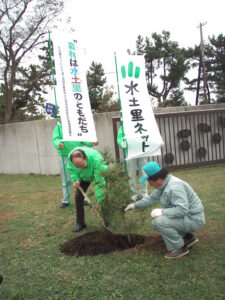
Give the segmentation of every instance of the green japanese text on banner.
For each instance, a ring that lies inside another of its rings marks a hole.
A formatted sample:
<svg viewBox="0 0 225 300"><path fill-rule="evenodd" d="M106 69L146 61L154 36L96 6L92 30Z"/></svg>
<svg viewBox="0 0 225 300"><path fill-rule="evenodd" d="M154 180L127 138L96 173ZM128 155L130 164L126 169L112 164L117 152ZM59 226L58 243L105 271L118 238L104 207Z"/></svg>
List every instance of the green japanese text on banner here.
<svg viewBox="0 0 225 300"><path fill-rule="evenodd" d="M140 157L149 156L161 155L161 148L164 144L158 128L152 108L147 89L145 74L145 65L144 56L140 55L127 55L125 56L117 56L117 62L121 105L122 109L124 133L128 144L128 153L127 160Z"/></svg>

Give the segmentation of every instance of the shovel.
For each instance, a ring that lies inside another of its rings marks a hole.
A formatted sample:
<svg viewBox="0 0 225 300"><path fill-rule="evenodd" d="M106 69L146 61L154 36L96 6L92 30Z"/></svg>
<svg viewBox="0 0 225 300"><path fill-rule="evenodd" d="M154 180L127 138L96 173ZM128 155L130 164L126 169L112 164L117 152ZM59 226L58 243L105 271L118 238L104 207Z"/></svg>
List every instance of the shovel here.
<svg viewBox="0 0 225 300"><path fill-rule="evenodd" d="M93 207L90 200L86 194L81 186L76 186L80 191L85 198L87 202L88 202L91 207Z"/></svg>
<svg viewBox="0 0 225 300"><path fill-rule="evenodd" d="M110 233L114 240L118 242L123 245L123 247L127 248L126 247L126 246L122 240L118 240L115 235L114 235L112 231L111 232L107 226L106 226L104 221L100 216L98 212L96 212L98 216L101 220L102 221L101 223L105 230ZM85 198L86 198L87 201L90 205L92 209L93 207L93 205L92 205L90 200L86 194L81 186L77 186L77 187Z"/></svg>
<svg viewBox="0 0 225 300"><path fill-rule="evenodd" d="M92 205L90 200L87 195L84 191L82 187L81 186L77 186L77 187L85 198L91 207L92 209L93 207L93 205ZM102 226L108 231L112 234L113 234L105 224L104 220L102 220ZM98 212L96 212L99 218L101 219L101 218Z"/></svg>

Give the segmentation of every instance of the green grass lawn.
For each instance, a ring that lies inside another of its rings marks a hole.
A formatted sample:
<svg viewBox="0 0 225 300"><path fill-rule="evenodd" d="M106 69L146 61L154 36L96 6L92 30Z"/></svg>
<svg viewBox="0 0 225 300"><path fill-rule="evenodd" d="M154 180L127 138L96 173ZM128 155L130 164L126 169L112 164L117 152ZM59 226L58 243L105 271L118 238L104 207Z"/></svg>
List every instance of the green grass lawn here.
<svg viewBox="0 0 225 300"><path fill-rule="evenodd" d="M137 249L132 249L103 255L79 257L65 255L60 252L59 245L76 236L72 231L75 225L75 212L73 190L72 197L72 211L68 208L60 210L61 198L61 184L59 176L13 175L0 175L0 273L5 277L0 287L0 300L19 299L75 299L99 299L193 299L225 299L225 240L224 236L225 198L225 165L172 172L173 174L187 181L202 199L205 209L207 225L197 233L200 242L191 250L189 255L179 260L172 261L164 259L164 251L149 251ZM152 229L149 217L151 208L150 209L130 211L126 221L136 223L132 233L147 234L157 234ZM79 234L103 229L97 217L91 213L87 206L86 213L88 229ZM119 225L114 225L115 232L120 233Z"/></svg>

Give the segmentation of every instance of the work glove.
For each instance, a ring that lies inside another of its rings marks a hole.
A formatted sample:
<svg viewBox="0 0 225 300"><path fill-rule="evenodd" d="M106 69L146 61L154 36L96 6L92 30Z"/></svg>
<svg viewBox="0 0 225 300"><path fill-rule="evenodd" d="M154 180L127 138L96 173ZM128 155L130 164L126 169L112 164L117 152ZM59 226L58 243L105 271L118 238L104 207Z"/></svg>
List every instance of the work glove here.
<svg viewBox="0 0 225 300"><path fill-rule="evenodd" d="M163 215L163 209L159 208L155 208L157 209L152 210L151 215L152 219L154 219L155 218Z"/></svg>
<svg viewBox="0 0 225 300"><path fill-rule="evenodd" d="M125 139L121 142L121 147L123 148L127 148L127 143Z"/></svg>
<svg viewBox="0 0 225 300"><path fill-rule="evenodd" d="M135 205L132 203L130 204L128 204L126 208L125 207L124 212L128 211L129 210L135 209Z"/></svg>

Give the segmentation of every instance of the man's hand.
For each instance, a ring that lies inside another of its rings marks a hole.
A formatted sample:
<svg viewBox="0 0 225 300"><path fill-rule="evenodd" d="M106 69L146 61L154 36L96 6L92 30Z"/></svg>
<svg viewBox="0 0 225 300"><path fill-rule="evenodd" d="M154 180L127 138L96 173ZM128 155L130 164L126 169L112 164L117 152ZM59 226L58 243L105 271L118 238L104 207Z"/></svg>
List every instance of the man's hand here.
<svg viewBox="0 0 225 300"><path fill-rule="evenodd" d="M80 187L80 181L78 180L74 182L73 185L76 189L79 185Z"/></svg>
<svg viewBox="0 0 225 300"><path fill-rule="evenodd" d="M127 148L127 144L126 139L122 139L124 140L121 142L121 147L123 148Z"/></svg>
<svg viewBox="0 0 225 300"><path fill-rule="evenodd" d="M93 213L97 213L99 211L100 207L100 203L96 203L98 204L96 206L92 208L92 211Z"/></svg>
<svg viewBox="0 0 225 300"><path fill-rule="evenodd" d="M59 143L58 148L59 149L63 149L64 145L63 143Z"/></svg>
<svg viewBox="0 0 225 300"><path fill-rule="evenodd" d="M157 209L152 210L151 215L152 219L154 219L155 218L163 215L163 209L159 208L155 208Z"/></svg>
<svg viewBox="0 0 225 300"><path fill-rule="evenodd" d="M92 142L93 147L94 146L98 145L98 141L94 142Z"/></svg>
<svg viewBox="0 0 225 300"><path fill-rule="evenodd" d="M132 203L130 204L128 204L126 208L125 207L124 212L126 212L126 211L135 209L135 205Z"/></svg>

